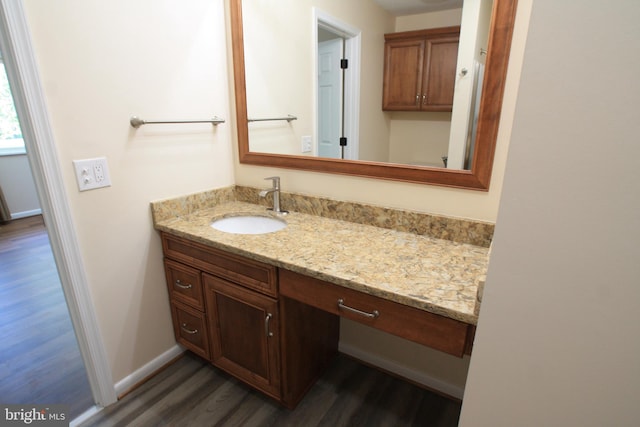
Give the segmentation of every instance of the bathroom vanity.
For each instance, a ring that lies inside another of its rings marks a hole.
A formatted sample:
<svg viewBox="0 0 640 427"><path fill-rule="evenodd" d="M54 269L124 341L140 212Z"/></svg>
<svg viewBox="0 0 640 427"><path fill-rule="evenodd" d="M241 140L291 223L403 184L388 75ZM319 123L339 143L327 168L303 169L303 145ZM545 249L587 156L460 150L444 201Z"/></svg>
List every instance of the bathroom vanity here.
<svg viewBox="0 0 640 427"><path fill-rule="evenodd" d="M212 195L192 197L190 201L166 201L152 204L155 227L160 231L175 335L180 344L232 375L289 407L294 408L337 352L339 336L339 318L343 317L459 357L471 351L478 307L477 286L486 268L488 248L401 231L292 211L284 217L287 227L277 232L252 235L228 233L210 227L214 219L241 214L275 216L261 205L238 200L242 191L233 190ZM306 200L296 207L309 205ZM287 207L296 204L290 199Z"/></svg>
<svg viewBox="0 0 640 427"><path fill-rule="evenodd" d="M337 351L339 325L337 317L323 311L281 298L278 288L278 269L273 266L241 257L162 232L162 240L175 336L180 344L224 370L289 407L294 407Z"/></svg>

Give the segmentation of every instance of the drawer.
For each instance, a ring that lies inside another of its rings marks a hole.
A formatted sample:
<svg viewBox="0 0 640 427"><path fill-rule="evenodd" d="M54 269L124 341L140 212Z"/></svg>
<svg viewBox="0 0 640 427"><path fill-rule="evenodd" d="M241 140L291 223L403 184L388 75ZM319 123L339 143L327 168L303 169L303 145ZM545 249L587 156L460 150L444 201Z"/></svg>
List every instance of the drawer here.
<svg viewBox="0 0 640 427"><path fill-rule="evenodd" d="M177 342L201 357L210 360L210 352L208 336L208 332L206 328L205 314L186 305L173 301L171 307L175 336Z"/></svg>
<svg viewBox="0 0 640 427"><path fill-rule="evenodd" d="M280 269L279 285L281 295L367 325L372 327L433 348L460 357L464 354L467 335L469 325L458 321L360 292L286 270Z"/></svg>
<svg viewBox="0 0 640 427"><path fill-rule="evenodd" d="M199 271L195 269L173 261L166 258L164 262L167 283L169 291L169 295L171 299L187 304L202 311L204 310L202 285Z"/></svg>
<svg viewBox="0 0 640 427"><path fill-rule="evenodd" d="M178 237L163 233L162 237L163 247L165 255L173 259L218 276L240 285L273 297L277 296L277 272L276 267L238 256Z"/></svg>

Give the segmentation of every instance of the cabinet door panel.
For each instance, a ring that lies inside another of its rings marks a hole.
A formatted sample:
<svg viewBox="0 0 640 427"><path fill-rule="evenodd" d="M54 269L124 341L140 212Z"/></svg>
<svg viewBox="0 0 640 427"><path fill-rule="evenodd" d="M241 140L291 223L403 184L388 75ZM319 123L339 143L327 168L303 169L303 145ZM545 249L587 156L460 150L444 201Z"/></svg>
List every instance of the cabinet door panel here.
<svg viewBox="0 0 640 427"><path fill-rule="evenodd" d="M420 99L422 80L425 42L421 40L406 41L390 42L385 45L385 65L383 93L383 110L420 110Z"/></svg>
<svg viewBox="0 0 640 427"><path fill-rule="evenodd" d="M224 294L224 292L216 291L215 295L219 338L220 338L219 352L216 357L225 358L263 378L267 378L269 373L268 360L268 353L264 331L266 314L262 308L249 305L245 302Z"/></svg>
<svg viewBox="0 0 640 427"><path fill-rule="evenodd" d="M217 277L203 274L207 316L211 337L212 363L249 384L279 399L280 395L279 346L278 319L278 309L276 300L238 286Z"/></svg>
<svg viewBox="0 0 640 427"><path fill-rule="evenodd" d="M439 110L451 111L453 101L457 61L458 47L459 43L458 38L450 38L446 39L441 39L431 40L427 42L427 65L423 84L425 96L423 103L423 109L428 110L430 109Z"/></svg>

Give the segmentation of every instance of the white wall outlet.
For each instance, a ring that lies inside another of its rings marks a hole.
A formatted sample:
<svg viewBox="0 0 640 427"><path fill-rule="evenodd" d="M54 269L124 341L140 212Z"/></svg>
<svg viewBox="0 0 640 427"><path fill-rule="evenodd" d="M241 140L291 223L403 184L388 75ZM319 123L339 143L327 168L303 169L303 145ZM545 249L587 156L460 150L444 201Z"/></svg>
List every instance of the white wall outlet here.
<svg viewBox="0 0 640 427"><path fill-rule="evenodd" d="M302 147L301 152L306 153L312 152L312 137L310 136L302 136Z"/></svg>
<svg viewBox="0 0 640 427"><path fill-rule="evenodd" d="M90 159L78 160L73 160L78 186L80 191L84 191L104 187L110 186L111 184L108 168L106 157L104 157Z"/></svg>

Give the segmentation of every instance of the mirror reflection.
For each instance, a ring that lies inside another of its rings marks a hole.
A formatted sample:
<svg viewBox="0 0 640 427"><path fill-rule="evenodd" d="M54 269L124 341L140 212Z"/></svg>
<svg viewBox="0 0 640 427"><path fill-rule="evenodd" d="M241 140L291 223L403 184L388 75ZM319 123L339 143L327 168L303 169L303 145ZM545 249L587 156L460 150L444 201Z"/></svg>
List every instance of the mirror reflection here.
<svg viewBox="0 0 640 427"><path fill-rule="evenodd" d="M421 0L274 0L244 0L242 4L249 147L250 152L380 162L454 169L471 169L474 151L475 134L492 5L492 0L444 0L430 2Z"/></svg>

